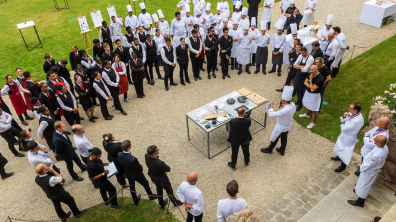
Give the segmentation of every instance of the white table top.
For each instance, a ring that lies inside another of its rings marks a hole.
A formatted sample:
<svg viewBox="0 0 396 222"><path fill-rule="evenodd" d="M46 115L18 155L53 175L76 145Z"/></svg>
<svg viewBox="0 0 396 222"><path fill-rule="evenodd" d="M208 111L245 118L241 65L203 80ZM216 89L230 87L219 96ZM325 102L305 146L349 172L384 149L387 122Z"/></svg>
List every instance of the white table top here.
<svg viewBox="0 0 396 222"><path fill-rule="evenodd" d="M33 21L29 21L27 22L22 23L18 24L17 25L18 29L22 29L27 27L34 26L35 25Z"/></svg>
<svg viewBox="0 0 396 222"><path fill-rule="evenodd" d="M366 2L363 4L367 4L372 5L377 7L386 8L391 7L395 5L396 5L395 3L382 3L381 5L377 5L376 2L376 0L370 0Z"/></svg>
<svg viewBox="0 0 396 222"><path fill-rule="evenodd" d="M298 37L299 37L302 44L305 45L313 43L313 42L319 40L317 39L316 38L307 36L302 38L301 35L302 32L306 30L308 30L308 31L313 27L319 27L319 25L315 26L309 25L311 26L308 26L304 28L297 31L298 33ZM292 34L290 34L286 36L286 40L288 41L292 38Z"/></svg>

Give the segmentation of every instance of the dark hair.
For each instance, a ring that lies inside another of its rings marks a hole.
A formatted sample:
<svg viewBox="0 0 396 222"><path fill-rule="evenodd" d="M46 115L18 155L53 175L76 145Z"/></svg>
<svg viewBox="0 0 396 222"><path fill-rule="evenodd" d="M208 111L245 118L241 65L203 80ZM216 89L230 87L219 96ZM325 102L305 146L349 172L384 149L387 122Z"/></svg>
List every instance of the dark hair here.
<svg viewBox="0 0 396 222"><path fill-rule="evenodd" d="M146 40L148 38L152 36L149 34L148 33L145 37Z"/></svg>
<svg viewBox="0 0 396 222"><path fill-rule="evenodd" d="M180 38L180 42L186 38L182 37Z"/></svg>
<svg viewBox="0 0 396 222"><path fill-rule="evenodd" d="M39 87L40 89L43 88L44 85L47 85L47 83L43 82L39 84Z"/></svg>
<svg viewBox="0 0 396 222"><path fill-rule="evenodd" d="M110 63L112 62L108 60L104 60L103 63L104 67L105 66L109 63Z"/></svg>
<svg viewBox="0 0 396 222"><path fill-rule="evenodd" d="M25 149L24 144L24 140L27 136L27 130L22 130L19 135L20 145L22 149Z"/></svg>
<svg viewBox="0 0 396 222"><path fill-rule="evenodd" d="M139 39L135 37L134 36L133 41L134 41L138 40L139 42Z"/></svg>
<svg viewBox="0 0 396 222"><path fill-rule="evenodd" d="M296 41L299 43L301 43L301 40L297 38L298 39L293 40Z"/></svg>
<svg viewBox="0 0 396 222"><path fill-rule="evenodd" d="M35 141L31 141L27 143L27 145L26 149L30 150L34 150L38 145Z"/></svg>
<svg viewBox="0 0 396 222"><path fill-rule="evenodd" d="M129 26L127 26L126 29L127 32L129 29L133 29Z"/></svg>
<svg viewBox="0 0 396 222"><path fill-rule="evenodd" d="M97 57L94 57L95 62L96 60L101 59L99 56L95 56Z"/></svg>
<svg viewBox="0 0 396 222"><path fill-rule="evenodd" d="M65 86L60 84L58 85L56 85L56 89L59 91L61 91L61 89Z"/></svg>
<svg viewBox="0 0 396 222"><path fill-rule="evenodd" d="M361 110L361 105L359 103L355 102L353 104L352 102L353 108L353 109L357 111L358 112L362 111Z"/></svg>
<svg viewBox="0 0 396 222"><path fill-rule="evenodd" d="M157 32L161 30L158 28L156 28L155 32L157 33Z"/></svg>
<svg viewBox="0 0 396 222"><path fill-rule="evenodd" d="M97 71L95 71L93 75L95 76L93 77L97 77L99 75L97 74L101 74Z"/></svg>
<svg viewBox="0 0 396 222"><path fill-rule="evenodd" d="M334 31L338 33L341 33L341 31L340 27L336 26L338 27L334 27L332 28L333 30Z"/></svg>
<svg viewBox="0 0 396 222"><path fill-rule="evenodd" d="M180 12L175 12L175 16L181 15L180 14Z"/></svg>
<svg viewBox="0 0 396 222"><path fill-rule="evenodd" d="M51 54L45 54L44 57L44 59L46 59L50 58Z"/></svg>
<svg viewBox="0 0 396 222"><path fill-rule="evenodd" d="M228 183L226 188L227 192L231 197L235 197L237 195L238 191L238 185L237 181L233 180Z"/></svg>
<svg viewBox="0 0 396 222"><path fill-rule="evenodd" d="M93 155L97 156L101 154L102 154L102 152L99 148L95 147L94 146L91 150L91 155Z"/></svg>
<svg viewBox="0 0 396 222"><path fill-rule="evenodd" d="M56 66L52 66L50 69L52 72L57 73L59 72L59 70Z"/></svg>
<svg viewBox="0 0 396 222"><path fill-rule="evenodd" d="M116 39L115 43L117 44L117 43L121 41L120 39Z"/></svg>
<svg viewBox="0 0 396 222"><path fill-rule="evenodd" d="M79 50L79 53L82 54L86 53L86 51L84 50Z"/></svg>
<svg viewBox="0 0 396 222"><path fill-rule="evenodd" d="M223 32L230 30L226 27L224 27L223 30Z"/></svg>
<svg viewBox="0 0 396 222"><path fill-rule="evenodd" d="M68 64L68 61L64 58L60 60L62 64L66 64L64 65Z"/></svg>
<svg viewBox="0 0 396 222"><path fill-rule="evenodd" d="M33 106L35 104L40 100L38 98L34 97L33 96L30 100L30 102Z"/></svg>
<svg viewBox="0 0 396 222"><path fill-rule="evenodd" d="M377 216L375 217L374 218L374 222L379 222L381 219L382 218Z"/></svg>
<svg viewBox="0 0 396 222"><path fill-rule="evenodd" d="M111 16L111 20L113 20L113 18L117 18L115 16Z"/></svg>
<svg viewBox="0 0 396 222"><path fill-rule="evenodd" d="M199 27L199 25L198 24L194 24L193 27L193 29L195 29Z"/></svg>
<svg viewBox="0 0 396 222"><path fill-rule="evenodd" d="M314 41L312 44L312 46L319 47L319 45L320 45L318 41Z"/></svg>
<svg viewBox="0 0 396 222"><path fill-rule="evenodd" d="M8 80L8 77L13 77L11 75L7 75L6 74L5 79Z"/></svg>
<svg viewBox="0 0 396 222"><path fill-rule="evenodd" d="M106 21L102 21L102 25L103 25L107 23Z"/></svg>
<svg viewBox="0 0 396 222"><path fill-rule="evenodd" d="M15 71L20 70L18 69L23 70L22 69L18 67L18 68L17 67Z"/></svg>
<svg viewBox="0 0 396 222"><path fill-rule="evenodd" d="M30 76L30 72L26 71L23 73L23 75L26 79L27 78Z"/></svg>
<svg viewBox="0 0 396 222"><path fill-rule="evenodd" d="M94 39L93 42L94 43L98 43L101 42L97 39Z"/></svg>
<svg viewBox="0 0 396 222"><path fill-rule="evenodd" d="M105 133L107 134L103 134L103 136L102 136L104 141L107 142L111 140L112 138L112 134L110 133ZM107 140L104 138L108 137L108 139Z"/></svg>
<svg viewBox="0 0 396 222"><path fill-rule="evenodd" d="M209 33L213 31L214 33L214 29L212 27L208 29L207 32Z"/></svg>
<svg viewBox="0 0 396 222"><path fill-rule="evenodd" d="M296 46L300 46L301 49L303 46L303 44L301 43L297 43Z"/></svg>
<svg viewBox="0 0 396 222"><path fill-rule="evenodd" d="M131 141L129 140L125 140L123 143L122 141L121 148L123 151L127 151L131 146Z"/></svg>
<svg viewBox="0 0 396 222"><path fill-rule="evenodd" d="M47 73L47 75L48 77L53 74L55 73L51 70L50 69Z"/></svg>
<svg viewBox="0 0 396 222"><path fill-rule="evenodd" d="M307 52L308 51L306 47L301 47L301 51Z"/></svg>
<svg viewBox="0 0 396 222"><path fill-rule="evenodd" d="M157 146L156 145L152 145L147 148L147 153L150 155L154 154L156 151Z"/></svg>
<svg viewBox="0 0 396 222"><path fill-rule="evenodd" d="M110 45L107 43L103 43L102 47L104 48Z"/></svg>
<svg viewBox="0 0 396 222"><path fill-rule="evenodd" d="M167 38L165 38L165 42L170 42L171 40L169 37Z"/></svg>
<svg viewBox="0 0 396 222"><path fill-rule="evenodd" d="M38 108L40 109L36 110L38 111L36 112L40 114L46 111L47 107L46 106L42 106Z"/></svg>
<svg viewBox="0 0 396 222"><path fill-rule="evenodd" d="M191 34L197 33L197 30L193 29L191 32Z"/></svg>
<svg viewBox="0 0 396 222"><path fill-rule="evenodd" d="M82 67L80 68L84 67L80 64L76 64L78 65L75 67L79 68Z"/></svg>
<svg viewBox="0 0 396 222"><path fill-rule="evenodd" d="M120 59L121 62L121 58L119 54L118 53L114 55L114 58L117 57Z"/></svg>

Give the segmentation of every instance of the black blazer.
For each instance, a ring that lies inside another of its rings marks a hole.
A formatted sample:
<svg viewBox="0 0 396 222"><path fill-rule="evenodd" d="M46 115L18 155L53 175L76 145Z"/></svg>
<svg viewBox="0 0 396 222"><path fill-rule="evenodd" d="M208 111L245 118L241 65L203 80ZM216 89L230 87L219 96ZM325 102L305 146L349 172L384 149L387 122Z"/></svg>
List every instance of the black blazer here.
<svg viewBox="0 0 396 222"><path fill-rule="evenodd" d="M249 145L252 138L251 134L249 130L249 129L251 125L251 119L249 118L235 118L230 121L230 130L229 137L227 141L234 145Z"/></svg>
<svg viewBox="0 0 396 222"><path fill-rule="evenodd" d="M83 91L79 84L76 83L74 88L80 98L81 99L83 100L86 99L90 99L90 95L89 93L91 89L90 89L85 82L82 82L82 84L86 91ZM81 100L80 100L80 101L81 104Z"/></svg>
<svg viewBox="0 0 396 222"><path fill-rule="evenodd" d="M185 64L189 62L188 57L189 45L185 44L184 47L185 48L184 51L181 45L180 45L176 47L176 52L177 62L180 64Z"/></svg>
<svg viewBox="0 0 396 222"><path fill-rule="evenodd" d="M74 154L75 154L72 143L68 136L66 134L67 140L66 138L55 131L54 131L52 139L53 142L55 147L55 153L59 155L61 159L66 160L72 159Z"/></svg>
<svg viewBox="0 0 396 222"><path fill-rule="evenodd" d="M39 94L38 98L41 104L45 105L54 116L55 111L59 108L60 108L55 95L50 89L48 92L51 98L50 100L45 94L44 96L43 92Z"/></svg>
<svg viewBox="0 0 396 222"><path fill-rule="evenodd" d="M170 184L169 178L165 172L170 172L170 167L164 163L164 162L157 158L151 158L146 152L145 157L145 161L148 168L148 174L153 182L155 184L158 186L165 187Z"/></svg>
<svg viewBox="0 0 396 222"><path fill-rule="evenodd" d="M58 76L60 76L66 79L70 79L70 74L67 68L65 67L64 67L58 63L56 65L57 69L58 67L59 73L58 71Z"/></svg>
<svg viewBox="0 0 396 222"><path fill-rule="evenodd" d="M100 47L93 46L93 57L95 58L96 56L101 57L102 57L102 55L105 50L104 50L102 45L100 42Z"/></svg>
<svg viewBox="0 0 396 222"><path fill-rule="evenodd" d="M144 43L146 40L144 32L143 31L143 36L142 33L137 33L138 38L141 43Z"/></svg>
<svg viewBox="0 0 396 222"><path fill-rule="evenodd" d="M4 101L0 95L0 108L5 112L11 115L12 115L9 108Z"/></svg>
<svg viewBox="0 0 396 222"><path fill-rule="evenodd" d="M216 37L212 37L212 41L210 42L209 38L207 36L204 42L205 47L209 48L211 50L205 50L205 55L208 56L217 56L217 51L218 41Z"/></svg>
<svg viewBox="0 0 396 222"><path fill-rule="evenodd" d="M122 51L122 54L120 50L117 46L116 49L115 47L114 54L118 54L121 58L121 61L125 63L126 64L129 60L130 56L129 52L129 48L122 46L123 53Z"/></svg>
<svg viewBox="0 0 396 222"><path fill-rule="evenodd" d="M143 172L143 168L136 157L132 156L131 153L127 153L121 152L119 153L118 154L118 159L121 165L123 166L125 174L128 179L129 180L136 181L138 177L142 178L141 177L145 178Z"/></svg>
<svg viewBox="0 0 396 222"><path fill-rule="evenodd" d="M47 74L47 73L50 69L51 67L56 65L56 63L54 59L50 62L52 63L48 63L47 61L44 62L43 67L44 73Z"/></svg>
<svg viewBox="0 0 396 222"><path fill-rule="evenodd" d="M81 56L82 58L81 54L83 54L78 51L78 57L74 54L76 53L70 52L69 57L70 64L72 68L72 70L76 70L77 69L77 65L80 64L81 64Z"/></svg>
<svg viewBox="0 0 396 222"><path fill-rule="evenodd" d="M317 50L316 51L313 55L312 53L314 52L312 50L311 54L313 57L314 59L319 57L323 58L323 52L320 48Z"/></svg>
<svg viewBox="0 0 396 222"><path fill-rule="evenodd" d="M226 40L224 35L219 39L220 47L220 57L226 57L226 55L230 56L231 55L231 51L233 43L232 36L227 36L227 40ZM226 52L224 53L221 52L221 50L226 50Z"/></svg>
<svg viewBox="0 0 396 222"><path fill-rule="evenodd" d="M145 74L144 70L141 70L142 67L144 67L144 64L140 58L137 58L137 66L134 60L132 59L131 58L129 65L130 63L130 67L132 71L132 75L140 75L141 78L145 78Z"/></svg>
<svg viewBox="0 0 396 222"><path fill-rule="evenodd" d="M124 151L121 148L121 144L120 142L114 143L108 143L104 141L102 143L104 148L108 154L108 161L111 162L119 163L118 158L118 153Z"/></svg>
<svg viewBox="0 0 396 222"><path fill-rule="evenodd" d="M114 57L114 52L110 50L109 53L110 51L110 57L106 52L105 50L102 54L102 62L104 62L106 60L111 61L111 63L115 62L113 61Z"/></svg>
<svg viewBox="0 0 396 222"><path fill-rule="evenodd" d="M92 73L91 80L95 79L94 78L94 76L93 76L96 71L97 71L102 75L103 70L104 66L102 64L102 68L97 64L91 69L93 70Z"/></svg>
<svg viewBox="0 0 396 222"><path fill-rule="evenodd" d="M28 80L26 84L27 86L27 87L30 92L32 97L34 97L38 98L40 94L41 90L34 82L29 81ZM27 103L29 102L30 104L30 101L26 101Z"/></svg>

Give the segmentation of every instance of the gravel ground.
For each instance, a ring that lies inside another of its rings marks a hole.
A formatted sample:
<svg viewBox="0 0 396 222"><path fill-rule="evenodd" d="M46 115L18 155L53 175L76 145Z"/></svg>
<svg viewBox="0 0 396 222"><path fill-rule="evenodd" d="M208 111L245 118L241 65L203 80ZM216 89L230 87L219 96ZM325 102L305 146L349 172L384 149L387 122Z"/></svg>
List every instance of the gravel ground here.
<svg viewBox="0 0 396 222"><path fill-rule="evenodd" d="M142 99L137 98L132 87L129 92L130 103L121 103L128 114L126 118L112 108L108 110L116 117L111 121L105 121L101 118L97 123L91 123L86 120L81 121L86 130L85 134L95 146L101 148L102 134L108 132L115 134L117 140L122 141L128 139L132 141L132 154L139 159L147 174L147 168L144 162L144 155L148 146L155 144L160 147L160 156L172 169L169 175L175 192L179 184L186 179L187 174L193 170L199 173L198 187L203 191L205 206L205 221L216 221L217 200L228 197L224 187L232 179L238 180L240 187L239 197L246 199L249 206L259 217L266 208L270 208L287 193L292 191L304 184L309 178L328 164L328 160L332 153L334 143L309 131L295 122L289 137L289 142L284 158L277 153L264 155L258 149L268 146L271 133L277 119L269 118L266 129L254 135L250 146L251 162L249 167L244 167L242 154L240 154L236 171L231 171L226 164L230 161L231 149L209 160L187 141L185 114L209 102L243 86L248 88L270 100L279 101L282 94L275 92L275 88L280 88L285 81L286 71L285 66L281 77L271 74L249 74L236 75L236 71L231 72L231 79L221 80L221 74L217 71L218 79L204 79L187 86L171 86L169 91L165 92L162 80L156 80L155 86L144 84L146 97ZM16 173L13 177L0 182L1 207L0 218L4 219L8 216L15 218L34 219L55 219L56 214L52 205L40 188L34 182L35 175L33 167L29 165L27 158L14 158L2 139L0 151L9 161L5 171ZM394 32L396 23L378 29L358 23L362 5L366 0L352 0L348 6L342 0L328 1L318 0L319 8L316 14L317 21L325 21L328 13L335 14L334 25L341 27L347 38L347 45L371 46L382 41ZM99 192L94 189L86 173L80 174L86 179L82 182L73 181L67 171L64 162L55 162L66 179L65 189L75 197L77 204L80 208L87 208L102 201ZM227 145L225 127L212 134L212 150L218 150ZM192 140L202 147L206 144L205 134L191 123ZM38 126L37 119L29 121L29 126L23 129L31 128L35 139ZM274 11L272 21L273 26L280 16L277 2ZM263 107L253 113L254 117L263 119ZM171 211L181 219L183 218L176 209L171 207ZM366 49L355 50L354 56L363 53ZM145 192L141 186L137 185L137 192ZM298 0L297 4L301 7L306 1ZM270 35L275 34L275 28L271 26ZM260 125L253 123L252 132ZM100 116L100 111L98 107L95 115ZM5 97L6 102L12 108L10 101ZM153 192L156 186L150 182ZM179 82L178 74L175 75L176 82ZM112 177L111 181L116 185L116 180ZM80 108L80 116L85 116ZM39 140L43 144L47 145L44 140ZM105 152L102 159L107 159ZM191 65L189 74L192 76ZM258 17L261 18L261 9Z"/></svg>

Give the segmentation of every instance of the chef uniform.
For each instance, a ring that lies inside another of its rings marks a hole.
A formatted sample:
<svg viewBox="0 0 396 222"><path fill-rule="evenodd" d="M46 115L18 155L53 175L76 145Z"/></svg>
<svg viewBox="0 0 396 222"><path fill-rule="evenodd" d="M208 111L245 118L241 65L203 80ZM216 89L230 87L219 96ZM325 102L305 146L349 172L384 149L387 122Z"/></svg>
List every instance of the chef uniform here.
<svg viewBox="0 0 396 222"><path fill-rule="evenodd" d="M185 19L187 10L187 7L189 10L190 6L190 0L182 0L177 4L177 8L178 8L182 7L181 16L182 19Z"/></svg>
<svg viewBox="0 0 396 222"><path fill-rule="evenodd" d="M161 32L161 34L163 34L167 36L169 36L170 31L168 22L165 19L162 23L161 19L159 22L159 28ZM164 16L161 9L159 9L158 11L157 9L158 15L159 19L164 18Z"/></svg>
<svg viewBox="0 0 396 222"><path fill-rule="evenodd" d="M346 41L345 34L341 32L342 33L336 34L338 35L334 38L337 40L338 44L338 49L334 60L332 64L333 68L332 73L332 77L336 77L339 71L339 67L341 64L343 56L346 50Z"/></svg>
<svg viewBox="0 0 396 222"><path fill-rule="evenodd" d="M324 52L329 42L327 39L328 34L331 33L333 33L333 29L331 27L328 31L325 26L325 28L322 28L318 33L318 39L320 46L321 50ZM332 25L332 24L334 17L332 14L329 14L327 18L326 26L327 25ZM327 37L326 38L321 37L323 36Z"/></svg>
<svg viewBox="0 0 396 222"><path fill-rule="evenodd" d="M128 15L125 19L125 26L128 27L128 26L132 28L132 33L136 34L136 31L139 25L138 19L136 15L131 15L133 16ZM128 12L132 12L133 11L131 5L127 5L127 8Z"/></svg>
<svg viewBox="0 0 396 222"><path fill-rule="evenodd" d="M252 55L252 61L251 63L254 67L255 63L255 57L257 49L257 42L254 40L253 40L250 48L250 52ZM249 30L249 34L251 37L256 36L259 34L259 31L256 26L254 30L251 27ZM254 16L251 20L251 25L256 25L256 19Z"/></svg>
<svg viewBox="0 0 396 222"><path fill-rule="evenodd" d="M256 71L260 71L260 66L262 63L262 69L263 73L267 73L265 71L268 58L268 46L270 43L271 39L270 35L266 33L263 36L261 32L259 32L256 36L256 38L255 42L257 43L256 58ZM267 26L265 21L261 21L261 30L266 30L266 26Z"/></svg>
<svg viewBox="0 0 396 222"><path fill-rule="evenodd" d="M356 114L345 117L347 118L340 117L341 123L342 121L341 128L341 133L337 140L333 150L341 160L342 161L341 165L338 169L344 170L349 163L353 154L356 142L357 135L364 124L364 120L363 116L360 112Z"/></svg>
<svg viewBox="0 0 396 222"><path fill-rule="evenodd" d="M150 25L152 25L152 21L151 16L149 13L146 12L144 13L139 14L138 19L140 26L143 26L143 30L146 35L149 34L151 35L151 32ZM144 2L140 2L139 5L141 9L142 10L146 9L145 4ZM150 30L145 30L148 29Z"/></svg>
<svg viewBox="0 0 396 222"><path fill-rule="evenodd" d="M224 12L226 13L222 13L222 22L223 23L219 24L218 29L218 34L219 38L223 36L224 35L223 32L223 28L225 27L229 28L229 32L231 28L232 30L232 24L231 26L229 25L233 22L232 21L228 21L229 14L227 13L229 12ZM226 25L224 24L227 23Z"/></svg>
<svg viewBox="0 0 396 222"><path fill-rule="evenodd" d="M274 0L265 0L264 3L264 7L263 13L262 16L261 21L266 21L268 24L268 30L270 30L271 21L272 13L272 9L274 5ZM265 6L269 6L269 8L267 7L265 7Z"/></svg>
<svg viewBox="0 0 396 222"><path fill-rule="evenodd" d="M238 66L238 64L237 59L240 48L239 45L239 41L234 41L233 39L233 45L231 51L231 68L233 71L234 67L234 62L235 64L235 68L239 67ZM232 36L233 38L238 37L243 33L237 28L238 29L230 29L229 32L229 36ZM238 19L233 17L233 24L238 24ZM237 4L239 2L238 0Z"/></svg>
<svg viewBox="0 0 396 222"><path fill-rule="evenodd" d="M193 0L194 8L197 7L201 13L205 11L205 1L203 0ZM196 11L194 11L194 15L195 17L199 15L200 14L196 14Z"/></svg>
<svg viewBox="0 0 396 222"><path fill-rule="evenodd" d="M261 2L261 0L247 0L248 5L249 3L248 14L249 18L252 25L257 25L255 21L253 24L252 19L253 18L257 18L259 5Z"/></svg>
<svg viewBox="0 0 396 222"><path fill-rule="evenodd" d="M210 13L210 11L211 3L207 2L209 3L206 3L206 7L204 13L202 13L202 18L206 19L205 20L205 24L203 28L204 34L204 36L207 32L207 30L211 25L212 23L213 25L213 21L212 18L214 17L212 13ZM209 13L206 13L206 11L209 11Z"/></svg>
<svg viewBox="0 0 396 222"><path fill-rule="evenodd" d="M287 143L287 138L291 128L292 128L292 124L293 116L296 111L295 103L291 102L290 104L285 104L281 110L274 112L273 108L268 110L269 117L277 117L277 123L271 135L270 139L271 143L269 147L265 149L261 149L266 151L270 154L277 144L280 137L281 139L281 145L278 152L283 156L285 152L285 150ZM284 86L282 95L282 99L286 101L290 101L292 97L293 91L294 90L292 86Z"/></svg>
<svg viewBox="0 0 396 222"><path fill-rule="evenodd" d="M238 29L242 31L243 33L243 22L246 20L248 20L247 15L248 8L247 7L243 7L242 10L242 14L240 15L246 16L245 19L243 19L241 18L238 23Z"/></svg>
<svg viewBox="0 0 396 222"><path fill-rule="evenodd" d="M278 71L277 69L278 75L279 77L281 73L281 69L283 62L283 51L285 47L286 41L286 37L283 33L280 35L277 33L275 33L272 38L271 51L278 52L278 51L281 52L277 55L274 55L272 52L272 61L273 65L271 71L269 72L274 72L276 71L276 67L278 64ZM283 29L284 24L276 24L275 26L278 30L280 29L284 30Z"/></svg>
<svg viewBox="0 0 396 222"><path fill-rule="evenodd" d="M206 22L203 19L202 12L197 8L199 7L195 7L194 10L195 17L194 20L194 24L198 24L200 28L201 32L204 29L205 25Z"/></svg>
<svg viewBox="0 0 396 222"><path fill-rule="evenodd" d="M123 34L121 28L121 26L125 26L124 25L122 21L122 18L118 18L117 17L116 22L111 22L110 27L111 34L113 37L114 43L117 39L122 40L123 38Z"/></svg>
<svg viewBox="0 0 396 222"><path fill-rule="evenodd" d="M222 23L223 17L222 13L221 12L221 8L220 3L217 3L216 14L214 16L216 20L216 23L219 24L215 27L219 27L220 23ZM217 12L220 11L220 12L218 15ZM228 18L227 19L228 21Z"/></svg>
<svg viewBox="0 0 396 222"><path fill-rule="evenodd" d="M190 22L194 23L194 19L195 20L193 16L192 15L188 16L186 15L184 19L185 20L187 24L187 29L189 36L187 37L191 37L191 30L193 29L193 24L192 24L192 25L188 25L190 23L192 23ZM190 8L189 7L186 9L186 13L189 12L190 12Z"/></svg>
<svg viewBox="0 0 396 222"><path fill-rule="evenodd" d="M311 25L314 21L315 20L315 16L314 14L317 9L317 1L315 0L307 0L306 5L305 3L305 8L304 15L302 21L302 22L304 25L304 27ZM309 8L311 9L306 9Z"/></svg>
<svg viewBox="0 0 396 222"><path fill-rule="evenodd" d="M222 1L218 3L219 8L220 6L221 14L223 14L224 12L228 12L228 16L229 14L229 5L227 1L226 0L222 0Z"/></svg>
<svg viewBox="0 0 396 222"><path fill-rule="evenodd" d="M235 10L232 15L232 20L234 23L234 18L237 19L237 24L241 19L242 12L240 11L236 12ZM242 4L241 1L237 1L235 7L236 8L240 9L238 8L240 8Z"/></svg>
<svg viewBox="0 0 396 222"><path fill-rule="evenodd" d="M282 7L283 12L282 14L286 12L287 8L289 8L293 2L293 4L295 4L296 9L297 7L297 3L296 5L295 0L281 0L280 5L279 3L279 7Z"/></svg>
<svg viewBox="0 0 396 222"><path fill-rule="evenodd" d="M373 150L376 146L374 142L374 140L378 135L382 135L386 137L389 141L389 133L388 129L383 130L379 130L379 126L378 128L377 126L365 133L365 136L363 140L364 144L361 150L362 159ZM362 161L363 163L363 160Z"/></svg>
<svg viewBox="0 0 396 222"><path fill-rule="evenodd" d="M173 46L176 48L179 44L180 46L180 38L182 37L186 38L186 34L188 30L188 26L186 20L182 19L178 20L177 18L174 18L171 23L171 26L170 33L173 37ZM162 34L162 31L161 32Z"/></svg>
<svg viewBox="0 0 396 222"><path fill-rule="evenodd" d="M239 47L238 55L237 57L237 61L239 64L239 71L238 73L239 75L241 71L242 73L242 65L246 65L246 69L244 70L250 74L249 68L250 58L250 48L252 44L252 36L248 35L250 34L245 35L244 33L241 33L238 39ZM242 26L243 30L249 29L249 20L247 19L243 22Z"/></svg>

